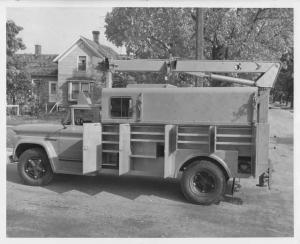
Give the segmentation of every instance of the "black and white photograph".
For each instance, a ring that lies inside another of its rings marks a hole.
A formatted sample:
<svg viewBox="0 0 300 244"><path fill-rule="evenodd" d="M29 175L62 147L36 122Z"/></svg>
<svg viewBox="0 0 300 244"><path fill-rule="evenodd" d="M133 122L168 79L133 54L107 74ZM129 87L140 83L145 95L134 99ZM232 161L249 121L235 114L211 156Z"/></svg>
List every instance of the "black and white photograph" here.
<svg viewBox="0 0 300 244"><path fill-rule="evenodd" d="M3 71L3 118L6 134L3 140L3 166L4 239L8 241L23 238L118 238L144 238L151 240L169 241L173 238L224 238L248 238L244 241L255 242L262 237L263 242L282 241L298 243L295 224L299 181L296 176L298 167L294 163L294 138L294 110L298 96L294 89L294 59L297 49L295 16L300 15L297 2L272 1L248 3L244 1L223 1L211 3L207 1L178 1L162 3L143 1L138 3L119 1L6 1L1 8L5 14L1 44L5 52Z"/></svg>

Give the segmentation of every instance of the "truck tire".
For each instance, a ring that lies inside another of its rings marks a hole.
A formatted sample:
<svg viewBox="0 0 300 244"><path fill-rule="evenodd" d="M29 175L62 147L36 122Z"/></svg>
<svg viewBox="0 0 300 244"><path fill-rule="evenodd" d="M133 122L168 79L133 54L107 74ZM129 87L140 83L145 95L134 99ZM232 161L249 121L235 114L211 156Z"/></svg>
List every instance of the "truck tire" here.
<svg viewBox="0 0 300 244"><path fill-rule="evenodd" d="M48 157L44 151L40 148L32 148L23 152L19 158L18 167L18 171L19 175L25 184L35 186L39 186L48 184L53 178L53 173Z"/></svg>
<svg viewBox="0 0 300 244"><path fill-rule="evenodd" d="M200 161L196 161L189 165L182 175L181 182L181 187L183 194L187 200L193 203L198 204L205 205L209 205L213 203L218 203L221 199L225 192L226 186L226 179L221 169L213 163L207 160L202 160Z"/></svg>

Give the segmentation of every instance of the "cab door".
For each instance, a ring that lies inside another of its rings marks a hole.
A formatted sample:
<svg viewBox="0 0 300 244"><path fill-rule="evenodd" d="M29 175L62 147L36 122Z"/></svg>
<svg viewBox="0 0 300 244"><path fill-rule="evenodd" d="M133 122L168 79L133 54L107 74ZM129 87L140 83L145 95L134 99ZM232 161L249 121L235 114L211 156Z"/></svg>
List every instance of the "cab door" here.
<svg viewBox="0 0 300 244"><path fill-rule="evenodd" d="M82 157L83 135L83 128L82 126L74 125L66 125L60 132L58 144L59 156L58 154L59 160L66 161L77 161L82 162Z"/></svg>
<svg viewBox="0 0 300 244"><path fill-rule="evenodd" d="M101 168L102 154L102 127L100 123L88 123L83 125L83 174L85 174L92 173L97 171Z"/></svg>
<svg viewBox="0 0 300 244"><path fill-rule="evenodd" d="M74 121L74 110L72 107L69 114L67 119L68 123L64 125L64 128L60 131L58 143L58 152L59 152L58 156L59 160L63 161L67 161L82 162L82 156L83 134L83 126L80 124L75 124Z"/></svg>

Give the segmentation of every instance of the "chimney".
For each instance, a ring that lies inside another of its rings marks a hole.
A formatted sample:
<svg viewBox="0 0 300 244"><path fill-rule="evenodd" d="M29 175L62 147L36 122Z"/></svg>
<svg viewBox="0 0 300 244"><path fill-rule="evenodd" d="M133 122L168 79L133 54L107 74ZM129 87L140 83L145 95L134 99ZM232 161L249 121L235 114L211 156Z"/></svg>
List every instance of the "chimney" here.
<svg viewBox="0 0 300 244"><path fill-rule="evenodd" d="M41 54L41 45L35 45L35 56L40 56Z"/></svg>
<svg viewBox="0 0 300 244"><path fill-rule="evenodd" d="M98 45L99 43L99 36L100 32L98 31L92 31L93 37L93 41L97 43Z"/></svg>

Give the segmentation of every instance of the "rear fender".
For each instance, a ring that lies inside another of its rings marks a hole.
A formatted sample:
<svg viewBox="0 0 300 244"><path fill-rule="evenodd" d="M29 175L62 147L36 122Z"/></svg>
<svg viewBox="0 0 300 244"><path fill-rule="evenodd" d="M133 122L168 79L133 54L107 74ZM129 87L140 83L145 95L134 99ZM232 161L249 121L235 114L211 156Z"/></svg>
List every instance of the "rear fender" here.
<svg viewBox="0 0 300 244"><path fill-rule="evenodd" d="M178 177L180 171L185 167L186 167L194 161L197 160L207 160L211 161L221 168L228 179L231 178L232 178L232 174L228 166L224 160L222 158L215 154L203 155L204 154L199 154L197 155L193 155L188 158L186 158L186 160L181 161L183 162L177 169L175 173L175 176Z"/></svg>

